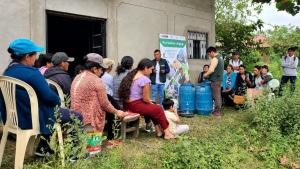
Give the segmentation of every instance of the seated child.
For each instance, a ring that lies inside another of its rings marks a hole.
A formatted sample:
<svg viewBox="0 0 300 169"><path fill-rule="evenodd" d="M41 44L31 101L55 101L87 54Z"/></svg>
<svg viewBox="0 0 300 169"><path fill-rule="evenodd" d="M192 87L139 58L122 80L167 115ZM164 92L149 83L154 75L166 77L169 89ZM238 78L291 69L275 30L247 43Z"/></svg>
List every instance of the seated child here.
<svg viewBox="0 0 300 169"><path fill-rule="evenodd" d="M176 136L183 133L187 133L189 129L189 126L187 125L183 125L179 124L180 120L176 109L174 107L174 101L173 101L170 99L166 98L165 100L164 98L163 104L162 102L164 108L166 117L169 123L169 128L173 135L174 134Z"/></svg>

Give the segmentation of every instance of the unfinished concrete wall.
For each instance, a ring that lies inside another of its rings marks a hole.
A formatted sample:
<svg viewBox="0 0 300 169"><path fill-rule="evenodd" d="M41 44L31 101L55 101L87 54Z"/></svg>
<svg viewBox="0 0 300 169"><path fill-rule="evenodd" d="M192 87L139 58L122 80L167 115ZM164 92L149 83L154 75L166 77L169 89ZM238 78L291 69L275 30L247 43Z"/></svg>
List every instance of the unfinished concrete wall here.
<svg viewBox="0 0 300 169"><path fill-rule="evenodd" d="M214 5L214 0L14 0L13 2L6 0L2 0L0 4L0 11L4 14L0 14L0 31L2 35L0 43L0 54L1 58L0 65L0 72L2 72L9 62L9 57L6 51L9 43L16 38L24 37L29 38L39 45L46 46L46 10L56 11L107 19L107 23L106 36L107 56L119 62L123 56L130 55L134 57L136 63L142 58L146 57L153 58L153 53L154 49L159 48L159 34L162 33L180 35L187 37L187 31L191 31L208 32L209 40L209 46L215 43ZM189 63L191 72L191 81L195 80L204 63L208 63L208 60L189 59Z"/></svg>
<svg viewBox="0 0 300 169"><path fill-rule="evenodd" d="M2 72L7 66L10 60L9 53L8 55L7 49L11 41L17 38L31 38L31 28L30 23L31 25L30 8L30 0L15 0L12 4L12 1L6 0L1 0L0 7L1 14L0 15L0 30L1 34L0 47L0 72Z"/></svg>
<svg viewBox="0 0 300 169"><path fill-rule="evenodd" d="M108 18L111 19L115 19L114 25L116 25L117 33L114 38L116 39L118 48L115 54L118 58L116 59L119 60L125 55L130 55L136 58L135 60L137 61L144 57L153 58L153 53L154 49L159 48L159 34L163 33L179 35L187 37L187 32L189 31L208 32L209 38L209 45L213 45L215 43L214 18L214 12L213 1L209 0L155 0L151 1L147 0L125 0L121 1L116 0L114 3L115 8L108 9L116 12L115 18ZM192 82L195 82L198 75L203 65L209 62L208 60L189 59L189 62Z"/></svg>

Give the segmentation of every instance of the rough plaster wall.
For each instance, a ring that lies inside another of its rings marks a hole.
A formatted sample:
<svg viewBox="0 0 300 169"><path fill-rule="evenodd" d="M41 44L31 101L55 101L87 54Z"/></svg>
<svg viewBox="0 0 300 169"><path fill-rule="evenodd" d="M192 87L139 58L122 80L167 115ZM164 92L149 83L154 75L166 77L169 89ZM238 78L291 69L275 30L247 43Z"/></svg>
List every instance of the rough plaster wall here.
<svg viewBox="0 0 300 169"><path fill-rule="evenodd" d="M212 10L211 5L213 4L211 0L174 0L174 3L179 6L182 6L195 9L200 11L209 12L209 14Z"/></svg>
<svg viewBox="0 0 300 169"><path fill-rule="evenodd" d="M1 36L0 45L0 73L2 73L7 66L9 62L10 58L7 49L10 42L17 38L30 38L30 5L29 0L16 0L12 1L8 0L1 0L0 5L0 12L1 10L0 19L0 32Z"/></svg>
<svg viewBox="0 0 300 169"><path fill-rule="evenodd" d="M51 10L63 12L75 14L90 16L102 18L107 18L107 12L108 12L107 8L108 4L107 6L109 0L46 0L46 8L49 10Z"/></svg>
<svg viewBox="0 0 300 169"><path fill-rule="evenodd" d="M0 31L2 35L0 43L0 72L2 72L9 62L9 57L6 51L8 45L13 39L21 37L31 38L33 41L42 46L46 46L46 19L45 10L51 10L108 19L107 20L107 51L108 57L119 60L125 55L133 55L137 63L143 57L153 58L153 50L159 47L158 33L165 33L186 36L188 30L209 32L209 44L211 45L215 43L214 10L213 5L215 0L14 0L13 2L6 0L1 0L0 7L0 11L6 15L0 15ZM202 69L202 65L209 61L197 60L189 60L192 77L193 81L198 74L198 72Z"/></svg>
<svg viewBox="0 0 300 169"><path fill-rule="evenodd" d="M209 44L213 44L211 36L212 32L211 31L211 21L207 19L204 19L200 17L190 16L179 14L178 13L175 17L175 34L186 34L188 30L195 31L204 32L208 32L210 38L209 39ZM190 76L191 81L195 83L198 77L199 73L202 69L203 65L209 63L209 60L191 59L189 59L188 62L189 62L190 72L191 78Z"/></svg>
<svg viewBox="0 0 300 169"><path fill-rule="evenodd" d="M147 57L152 58L154 49L158 48L159 44L159 33L167 33L167 16L164 11L128 4L122 4L118 7L117 16L117 24L118 22L117 30L118 40L117 38L118 48L118 55L121 56L129 55L134 57L137 63L141 58Z"/></svg>
<svg viewBox="0 0 300 169"><path fill-rule="evenodd" d="M119 3L117 10L117 33L116 37L118 46L117 57L119 61L124 55L131 55L135 57L136 62L146 56L153 59L153 49L159 48L158 35L160 33L165 33L186 36L188 30L204 32L209 32L209 43L210 45L214 44L215 35L214 28L214 22L211 21L214 18L212 0L155 0L151 1L145 0L121 0L115 3ZM195 82L199 72L204 64L208 64L209 60L201 60L193 59L189 61L191 73L191 78L192 82ZM162 28L161 25L166 25L166 27ZM130 27L130 29L126 29L126 27ZM146 18L143 20L140 18ZM158 13L162 16L157 15ZM130 41L126 40L130 39Z"/></svg>

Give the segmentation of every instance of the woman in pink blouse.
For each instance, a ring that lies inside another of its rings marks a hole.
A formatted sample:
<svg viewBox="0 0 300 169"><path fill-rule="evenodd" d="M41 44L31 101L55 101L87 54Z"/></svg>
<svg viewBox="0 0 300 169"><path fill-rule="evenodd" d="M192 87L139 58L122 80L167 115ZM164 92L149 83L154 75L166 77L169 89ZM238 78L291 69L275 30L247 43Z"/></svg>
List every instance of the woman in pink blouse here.
<svg viewBox="0 0 300 169"><path fill-rule="evenodd" d="M102 81L99 77L103 72L103 68L105 68L105 65L103 65L103 57L95 53L91 53L86 56L85 70L81 73L77 75L72 83L71 88L71 108L75 111L80 112L83 116L83 121L84 125L91 125L94 131L104 132L103 131L105 123L105 117L106 113L112 113L116 114L120 118L125 117L126 113L120 110L115 109L108 100L106 92L104 83Z"/></svg>
<svg viewBox="0 0 300 169"><path fill-rule="evenodd" d="M151 81L148 77L152 72L154 68L151 59L142 59L139 63L136 69L127 74L127 75L122 81L119 90L119 95L120 99L124 102L124 108L129 110L133 112L141 114L143 116L150 117L153 122L155 126L157 136L162 138L162 136L166 139L171 139L175 136L170 132L169 128L169 124L166 118L164 111L161 106L152 103L150 99L150 87Z"/></svg>

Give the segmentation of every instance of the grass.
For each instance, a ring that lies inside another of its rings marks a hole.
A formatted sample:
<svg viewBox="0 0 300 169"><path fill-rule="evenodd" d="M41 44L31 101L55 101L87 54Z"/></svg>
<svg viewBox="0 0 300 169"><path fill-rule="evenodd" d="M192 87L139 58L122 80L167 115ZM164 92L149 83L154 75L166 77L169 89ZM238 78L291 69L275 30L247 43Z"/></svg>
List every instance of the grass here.
<svg viewBox="0 0 300 169"><path fill-rule="evenodd" d="M108 168L115 169L156 169L163 168L163 163L164 157L168 156L168 152L163 151L163 148L167 145L172 144L176 144L177 140L166 141L166 140L160 138L156 138L154 133L149 134L149 133L140 132L140 136L136 139L129 136L127 140L122 145L117 148L104 150L99 157L96 157L83 163L80 161L74 164L69 168L96 169L101 168L110 169ZM237 111L233 109L224 107L224 116L218 118L211 116L200 116L196 115L192 118L182 118L182 123L190 125L190 132L185 136L200 138L207 138L213 142L220 136L220 139L226 137L226 134L234 133L239 127L247 122L251 112L247 111ZM252 154L248 150L243 148L238 145L231 145L227 153L224 163L224 168L231 168L235 166L234 168L265 168L263 163L260 161ZM13 168L14 154L12 141L9 141L9 150L5 152L2 168L6 169ZM25 161L25 168L52 168L44 166L45 161L30 158ZM222 142L218 139L218 143Z"/></svg>
<svg viewBox="0 0 300 169"><path fill-rule="evenodd" d="M108 154L107 158L114 156L116 163L120 163L119 167L121 168L130 169L134 168L138 169L157 168L162 168L161 159L164 155L161 149L169 141L163 140L165 139L156 138L154 133L148 133L140 132L140 136L136 139L129 136L127 140L123 144L123 145L117 148L108 150L104 150L103 154ZM221 128L232 125L236 125L242 123L246 120L246 116L242 113L229 108L224 108L225 115L220 118L216 118L211 116L200 116L196 115L192 118L181 118L182 123L190 125L190 131L186 136L201 137L206 137L217 132ZM13 168L14 160L15 148L13 140L9 139L6 146L6 150L4 155L2 164L1 168L8 169ZM35 160L37 159L27 158L24 163L29 166L33 165L41 159ZM92 159L91 161L96 164L102 156ZM172 143L176 144L176 140L171 140ZM96 165L95 168L101 167Z"/></svg>

